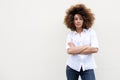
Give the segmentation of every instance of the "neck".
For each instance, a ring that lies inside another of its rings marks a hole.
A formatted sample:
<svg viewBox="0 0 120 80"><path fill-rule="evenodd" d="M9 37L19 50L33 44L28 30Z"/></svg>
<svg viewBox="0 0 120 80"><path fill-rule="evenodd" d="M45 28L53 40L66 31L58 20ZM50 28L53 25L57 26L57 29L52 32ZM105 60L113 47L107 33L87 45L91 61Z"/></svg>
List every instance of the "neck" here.
<svg viewBox="0 0 120 80"><path fill-rule="evenodd" d="M84 30L81 28L77 29L76 30L77 33L80 33Z"/></svg>

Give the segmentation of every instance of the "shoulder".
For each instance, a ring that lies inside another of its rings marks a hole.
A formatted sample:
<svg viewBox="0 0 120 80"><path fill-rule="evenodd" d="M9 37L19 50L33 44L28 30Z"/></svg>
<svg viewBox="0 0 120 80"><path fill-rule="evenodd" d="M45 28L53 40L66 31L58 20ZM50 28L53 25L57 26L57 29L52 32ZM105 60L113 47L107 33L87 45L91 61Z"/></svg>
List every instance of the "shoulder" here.
<svg viewBox="0 0 120 80"><path fill-rule="evenodd" d="M75 32L76 31L70 31L67 36L68 39L70 39L74 36Z"/></svg>
<svg viewBox="0 0 120 80"><path fill-rule="evenodd" d="M84 29L84 32L89 35L96 35L96 33L94 29L92 28L88 28L90 29Z"/></svg>
<svg viewBox="0 0 120 80"><path fill-rule="evenodd" d="M95 34L96 33L94 29L92 28L90 28L86 31L92 34Z"/></svg>
<svg viewBox="0 0 120 80"><path fill-rule="evenodd" d="M72 31L68 33L68 36L72 36L75 32L76 31Z"/></svg>

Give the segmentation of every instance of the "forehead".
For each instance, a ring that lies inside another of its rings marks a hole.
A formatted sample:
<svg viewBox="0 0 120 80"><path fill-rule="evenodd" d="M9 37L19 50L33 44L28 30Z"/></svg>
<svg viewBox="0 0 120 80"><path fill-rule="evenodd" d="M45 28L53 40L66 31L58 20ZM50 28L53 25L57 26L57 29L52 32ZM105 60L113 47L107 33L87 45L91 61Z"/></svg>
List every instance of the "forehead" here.
<svg viewBox="0 0 120 80"><path fill-rule="evenodd" d="M82 15L78 14L76 14L75 13L74 18L77 17L82 18Z"/></svg>

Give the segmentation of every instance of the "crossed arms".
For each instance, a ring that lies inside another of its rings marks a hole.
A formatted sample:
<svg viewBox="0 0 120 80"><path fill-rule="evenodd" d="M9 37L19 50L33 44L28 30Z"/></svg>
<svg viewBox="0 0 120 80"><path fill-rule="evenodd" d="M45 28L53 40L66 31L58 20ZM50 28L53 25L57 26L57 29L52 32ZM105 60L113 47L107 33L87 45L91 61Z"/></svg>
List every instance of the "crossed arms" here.
<svg viewBox="0 0 120 80"><path fill-rule="evenodd" d="M73 55L78 54L86 54L97 53L98 52L98 48L93 47L89 46L77 46L77 47L71 42L70 42L67 44L71 47L67 49L67 51L68 53Z"/></svg>

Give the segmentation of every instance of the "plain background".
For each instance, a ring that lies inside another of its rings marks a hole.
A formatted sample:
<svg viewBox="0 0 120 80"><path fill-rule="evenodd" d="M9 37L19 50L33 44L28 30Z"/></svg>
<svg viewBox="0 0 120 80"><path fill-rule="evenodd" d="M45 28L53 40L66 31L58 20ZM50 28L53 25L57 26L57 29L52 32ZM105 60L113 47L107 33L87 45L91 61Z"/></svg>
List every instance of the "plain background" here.
<svg viewBox="0 0 120 80"><path fill-rule="evenodd" d="M65 67L66 61L68 56L65 50L65 43L66 37L69 31L64 24L64 18L66 10L67 9L72 5L78 3L83 3L92 10L92 11L95 15L96 21L95 19L95 23L93 26L98 36L98 39L100 44L100 48L99 53L95 55L95 59L98 66L95 70L97 80L119 80L120 66L119 62L120 60L120 52L119 47L120 35L119 37L120 31L120 21L119 0L0 0L0 80L66 80L65 71Z"/></svg>

